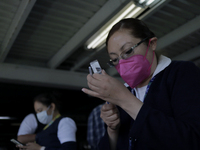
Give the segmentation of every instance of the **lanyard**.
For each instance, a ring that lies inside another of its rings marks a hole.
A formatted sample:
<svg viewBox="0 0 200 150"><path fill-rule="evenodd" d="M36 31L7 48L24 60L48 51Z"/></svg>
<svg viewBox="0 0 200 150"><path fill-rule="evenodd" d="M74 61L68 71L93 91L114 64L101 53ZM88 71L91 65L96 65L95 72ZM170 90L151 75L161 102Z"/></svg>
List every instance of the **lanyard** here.
<svg viewBox="0 0 200 150"><path fill-rule="evenodd" d="M151 85L155 78L155 75L149 82L146 89L145 93L144 98L145 99ZM131 89L131 93L136 96L135 90L133 89Z"/></svg>
<svg viewBox="0 0 200 150"><path fill-rule="evenodd" d="M147 86L146 93L145 91L144 99L145 99L151 85L155 78L155 75L149 82Z"/></svg>
<svg viewBox="0 0 200 150"><path fill-rule="evenodd" d="M43 128L43 130L47 129L55 120L61 116L59 113L57 116L56 114L56 117L49 123Z"/></svg>

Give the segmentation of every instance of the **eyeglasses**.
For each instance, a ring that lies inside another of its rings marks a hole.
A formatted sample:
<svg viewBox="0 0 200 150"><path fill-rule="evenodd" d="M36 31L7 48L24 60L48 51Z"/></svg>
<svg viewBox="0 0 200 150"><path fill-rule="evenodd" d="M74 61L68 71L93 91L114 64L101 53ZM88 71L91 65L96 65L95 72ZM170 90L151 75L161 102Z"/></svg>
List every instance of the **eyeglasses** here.
<svg viewBox="0 0 200 150"><path fill-rule="evenodd" d="M133 55L134 53L134 49L146 40L149 38L147 37L145 38L138 43L134 45L134 46L127 50L125 50L121 53L119 57L113 60L111 58L110 60L107 64L111 67L113 67L117 65L118 65L120 59L127 59Z"/></svg>

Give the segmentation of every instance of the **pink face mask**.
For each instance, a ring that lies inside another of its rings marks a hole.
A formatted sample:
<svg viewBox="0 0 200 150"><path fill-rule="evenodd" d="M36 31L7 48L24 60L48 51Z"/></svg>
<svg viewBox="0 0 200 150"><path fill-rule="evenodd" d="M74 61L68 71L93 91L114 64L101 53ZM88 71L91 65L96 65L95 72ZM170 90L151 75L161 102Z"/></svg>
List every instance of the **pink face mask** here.
<svg viewBox="0 0 200 150"><path fill-rule="evenodd" d="M141 55L134 55L129 58L125 60L121 59L120 61L119 59L119 64L115 66L115 67L122 78L131 88L135 88L138 85L149 76L151 72L151 68L154 58L154 50L153 53L153 57L151 65L147 59L146 60L146 55L147 55L150 43L150 39L149 42L145 56Z"/></svg>

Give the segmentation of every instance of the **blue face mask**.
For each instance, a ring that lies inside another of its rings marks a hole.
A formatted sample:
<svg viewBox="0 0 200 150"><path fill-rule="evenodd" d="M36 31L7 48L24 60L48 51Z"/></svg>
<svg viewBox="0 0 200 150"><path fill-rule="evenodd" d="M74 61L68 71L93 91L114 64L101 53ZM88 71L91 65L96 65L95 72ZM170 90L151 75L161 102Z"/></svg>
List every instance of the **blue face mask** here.
<svg viewBox="0 0 200 150"><path fill-rule="evenodd" d="M36 114L38 119L40 123L44 124L48 124L53 118L53 115L54 111L52 111L51 115L48 115L47 112L50 107L50 106L46 109L48 110L45 110Z"/></svg>

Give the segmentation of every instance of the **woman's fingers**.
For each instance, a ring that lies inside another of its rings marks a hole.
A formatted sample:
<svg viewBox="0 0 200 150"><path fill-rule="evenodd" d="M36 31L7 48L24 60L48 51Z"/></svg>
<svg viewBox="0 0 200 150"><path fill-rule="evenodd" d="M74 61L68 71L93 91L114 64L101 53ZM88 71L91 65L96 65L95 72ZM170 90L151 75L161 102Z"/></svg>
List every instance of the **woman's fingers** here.
<svg viewBox="0 0 200 150"><path fill-rule="evenodd" d="M114 129L118 128L118 127L120 123L120 119L119 112L116 106L110 103L111 104L106 104L102 106L101 112L101 116L100 116L107 125L108 126L112 129Z"/></svg>
<svg viewBox="0 0 200 150"><path fill-rule="evenodd" d="M99 97L100 96L99 93L96 92L88 89L86 88L82 88L82 91L87 94L95 97Z"/></svg>
<svg viewBox="0 0 200 150"><path fill-rule="evenodd" d="M88 74L87 77L88 82L90 82L92 84L96 84L100 83L101 79L101 76L103 75L99 74L94 74L92 75Z"/></svg>
<svg viewBox="0 0 200 150"><path fill-rule="evenodd" d="M93 74L92 76L90 75L87 76L88 86L91 90L97 92L95 93L99 93L102 97L105 97L104 93L105 94L106 94L105 91L105 84L107 84L106 80L105 82L105 76L104 78L102 74Z"/></svg>
<svg viewBox="0 0 200 150"><path fill-rule="evenodd" d="M110 76L109 76L103 69L102 74L96 74L90 75L90 73L87 77L88 85L89 89L85 89L85 88L82 89L85 93L95 97L97 97L111 103L117 104L118 106L120 101L117 100L119 100L125 95L120 93L124 93L123 91L127 90L125 86L119 81ZM128 92L130 93L129 90Z"/></svg>

